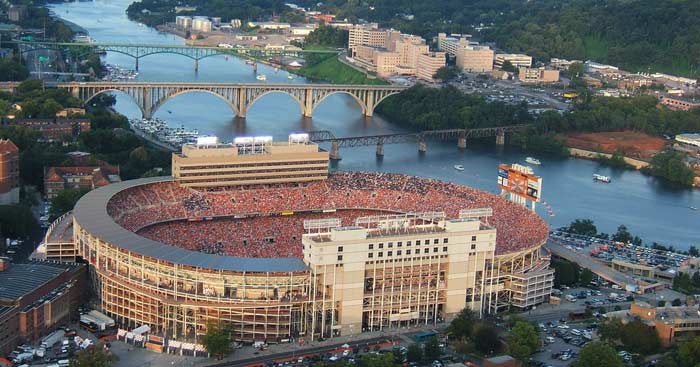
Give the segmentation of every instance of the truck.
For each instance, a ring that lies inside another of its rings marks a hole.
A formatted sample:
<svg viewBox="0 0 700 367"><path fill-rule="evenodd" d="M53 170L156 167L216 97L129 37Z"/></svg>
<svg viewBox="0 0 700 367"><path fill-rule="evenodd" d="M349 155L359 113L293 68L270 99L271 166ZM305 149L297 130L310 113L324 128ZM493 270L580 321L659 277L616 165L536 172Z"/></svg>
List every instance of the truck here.
<svg viewBox="0 0 700 367"><path fill-rule="evenodd" d="M105 322L96 318L89 314L85 314L80 316L80 324L86 328L92 331L93 327L97 331L103 331L107 329L107 326Z"/></svg>
<svg viewBox="0 0 700 367"><path fill-rule="evenodd" d="M57 330L43 338L41 344L41 348L48 349L50 348L62 339L65 335L65 331L61 330Z"/></svg>
<svg viewBox="0 0 700 367"><path fill-rule="evenodd" d="M104 314L96 310L92 310L87 314L103 322L105 326L105 328L111 328L115 326L115 321L111 318Z"/></svg>
<svg viewBox="0 0 700 367"><path fill-rule="evenodd" d="M611 292L608 297L610 299L614 299L618 298L619 295L617 293Z"/></svg>

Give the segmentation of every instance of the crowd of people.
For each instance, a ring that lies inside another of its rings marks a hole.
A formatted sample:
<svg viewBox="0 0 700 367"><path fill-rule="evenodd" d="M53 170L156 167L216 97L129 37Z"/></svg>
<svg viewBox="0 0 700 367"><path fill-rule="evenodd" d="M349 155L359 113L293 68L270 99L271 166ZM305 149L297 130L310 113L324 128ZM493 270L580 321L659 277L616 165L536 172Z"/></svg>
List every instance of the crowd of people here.
<svg viewBox="0 0 700 367"><path fill-rule="evenodd" d="M448 218L457 218L461 209L493 208L493 216L484 220L497 228L497 254L509 253L532 247L546 240L547 226L541 218L524 207L511 203L496 195L464 186L432 179L388 173L340 172L331 174L327 180L308 183L228 187L211 190L199 190L181 187L176 182L163 182L134 187L116 194L108 203L108 212L122 227L161 242L194 250L220 254L253 257L277 257L300 256L304 219L341 218L342 225L352 225L356 217L381 213L443 211ZM331 209L339 210L333 213L317 213L300 215L295 212L321 211Z"/></svg>

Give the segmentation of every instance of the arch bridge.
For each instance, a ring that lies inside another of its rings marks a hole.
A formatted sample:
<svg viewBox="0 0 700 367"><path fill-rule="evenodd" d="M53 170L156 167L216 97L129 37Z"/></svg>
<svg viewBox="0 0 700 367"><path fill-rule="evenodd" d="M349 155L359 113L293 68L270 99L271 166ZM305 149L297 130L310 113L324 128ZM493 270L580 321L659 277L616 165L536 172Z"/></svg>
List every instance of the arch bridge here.
<svg viewBox="0 0 700 367"><path fill-rule="evenodd" d="M172 97L191 92L205 92L219 97L229 105L237 117L245 118L247 110L261 97L270 93L284 93L289 95L299 106L304 117L311 117L317 106L330 95L338 93L350 95L360 105L364 116L372 116L376 106L389 96L407 89L406 86L313 84L271 84L249 83L183 83L161 82L73 82L69 83L56 83L55 87L69 90L71 94L86 103L102 93L117 91L129 95L141 109L144 118L151 118L160 107Z"/></svg>
<svg viewBox="0 0 700 367"><path fill-rule="evenodd" d="M64 52L78 57L93 54L99 54L107 52L114 52L129 56L135 59L135 69L139 70L139 60L144 57L159 54L174 54L184 56L194 60L194 68L198 71L200 60L217 55L228 55L256 59L269 57L292 56L299 56L310 53L338 54L340 52L333 50L303 50L296 48L270 48L266 49L258 48L175 45L108 43L80 43L33 41L12 41L17 44L22 54L34 51L45 50L52 50Z"/></svg>

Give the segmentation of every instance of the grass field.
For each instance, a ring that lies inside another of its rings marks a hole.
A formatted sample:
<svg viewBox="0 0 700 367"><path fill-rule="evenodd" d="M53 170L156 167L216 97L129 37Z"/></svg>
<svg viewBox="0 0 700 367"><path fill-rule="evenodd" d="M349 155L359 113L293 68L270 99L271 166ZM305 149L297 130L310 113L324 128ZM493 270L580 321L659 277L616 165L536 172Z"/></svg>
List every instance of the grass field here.
<svg viewBox="0 0 700 367"><path fill-rule="evenodd" d="M380 85L387 84L384 80L368 78L365 74L354 69L344 64L338 60L336 55L327 55L329 56L320 62L301 68L297 73L312 80L322 80L334 84L361 84Z"/></svg>

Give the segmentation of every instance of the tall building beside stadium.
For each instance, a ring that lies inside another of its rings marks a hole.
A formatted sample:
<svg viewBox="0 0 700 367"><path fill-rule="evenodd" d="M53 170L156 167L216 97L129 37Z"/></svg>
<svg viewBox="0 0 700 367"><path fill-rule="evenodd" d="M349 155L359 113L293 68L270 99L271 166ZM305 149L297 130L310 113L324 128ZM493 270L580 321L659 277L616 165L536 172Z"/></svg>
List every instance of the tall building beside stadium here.
<svg viewBox="0 0 700 367"><path fill-rule="evenodd" d="M63 238L71 226L74 250L69 252L63 240L60 253L72 253L89 264L101 309L127 330L144 324L166 339L196 341L205 333L208 322L222 322L231 326L235 340L278 342L299 337L317 339L396 327L436 324L469 307L481 315L502 311L510 307L525 309L549 300L554 272L539 251L547 237L548 227L535 213L495 195L457 184L397 174L349 172L328 173L327 165L318 178L307 174L294 178L295 172L307 172L307 165L315 167L327 154L298 135L285 144L279 157L269 141L256 148L247 141L219 148L218 141L204 141L173 156L173 177L146 178L116 183L88 192L77 204L72 214L51 225L44 248L47 255L54 254L51 238ZM255 155L261 164L249 163ZM259 172L240 174L239 170Z"/></svg>

